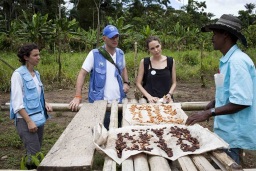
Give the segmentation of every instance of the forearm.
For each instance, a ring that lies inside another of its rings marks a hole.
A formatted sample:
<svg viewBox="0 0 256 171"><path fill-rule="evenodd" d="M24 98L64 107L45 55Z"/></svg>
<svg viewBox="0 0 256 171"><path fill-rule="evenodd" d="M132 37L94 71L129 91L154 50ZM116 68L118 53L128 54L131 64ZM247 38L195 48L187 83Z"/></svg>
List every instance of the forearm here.
<svg viewBox="0 0 256 171"><path fill-rule="evenodd" d="M137 87L143 95L147 98L149 98L151 96L144 88L141 83L136 82L136 85Z"/></svg>
<svg viewBox="0 0 256 171"><path fill-rule="evenodd" d="M205 106L204 110L207 110L215 107L215 99L211 101Z"/></svg>
<svg viewBox="0 0 256 171"><path fill-rule="evenodd" d="M225 105L220 107L215 108L215 114L218 115L222 115L233 114L242 110L248 107L248 106L233 104L234 103L229 103Z"/></svg>
<svg viewBox="0 0 256 171"><path fill-rule="evenodd" d="M177 84L175 83L177 82L173 83L168 93L171 94L173 94Z"/></svg>
<svg viewBox="0 0 256 171"><path fill-rule="evenodd" d="M78 75L76 85L76 91L75 96L82 96L82 88L84 84L86 73L86 71L85 70L81 70Z"/></svg>
<svg viewBox="0 0 256 171"><path fill-rule="evenodd" d="M18 111L18 112L26 122L26 123L30 123L32 121L29 116L25 109L24 108Z"/></svg>
<svg viewBox="0 0 256 171"><path fill-rule="evenodd" d="M129 82L128 72L127 71L127 70L126 66L123 70L123 81L125 82Z"/></svg>

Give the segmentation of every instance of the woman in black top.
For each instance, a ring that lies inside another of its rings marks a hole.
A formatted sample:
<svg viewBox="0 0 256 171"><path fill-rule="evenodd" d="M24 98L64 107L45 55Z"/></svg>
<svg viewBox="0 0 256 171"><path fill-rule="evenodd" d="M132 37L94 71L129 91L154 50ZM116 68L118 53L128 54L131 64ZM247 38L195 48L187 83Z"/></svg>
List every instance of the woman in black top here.
<svg viewBox="0 0 256 171"><path fill-rule="evenodd" d="M152 56L142 59L140 63L138 74L136 82L136 85L140 91L141 91L144 96L150 103L154 103L158 102L160 98L162 98L167 102L173 102L173 93L176 87L176 75L175 62L173 58L162 55L161 52L162 52L161 45L159 38L158 38L154 36L150 36L147 40L146 42L147 48Z"/></svg>

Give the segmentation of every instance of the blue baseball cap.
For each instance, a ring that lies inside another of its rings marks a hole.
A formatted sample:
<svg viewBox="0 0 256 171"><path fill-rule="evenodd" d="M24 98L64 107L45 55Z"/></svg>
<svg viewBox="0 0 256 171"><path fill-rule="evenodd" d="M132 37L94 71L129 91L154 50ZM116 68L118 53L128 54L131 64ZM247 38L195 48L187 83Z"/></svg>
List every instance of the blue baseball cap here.
<svg viewBox="0 0 256 171"><path fill-rule="evenodd" d="M112 25L108 25L104 28L103 33L103 35L109 37L107 38L111 38L115 36L115 35L119 35L118 29L114 26Z"/></svg>

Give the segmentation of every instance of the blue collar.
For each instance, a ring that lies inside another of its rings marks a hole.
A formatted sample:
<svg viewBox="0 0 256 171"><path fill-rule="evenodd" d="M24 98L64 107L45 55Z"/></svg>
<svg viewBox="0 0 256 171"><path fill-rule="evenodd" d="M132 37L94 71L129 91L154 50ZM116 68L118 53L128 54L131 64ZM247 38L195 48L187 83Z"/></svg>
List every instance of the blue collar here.
<svg viewBox="0 0 256 171"><path fill-rule="evenodd" d="M238 49L238 47L235 43L235 45L233 45L225 55L226 56L222 56L220 59L221 64L222 63L226 63L234 52Z"/></svg>

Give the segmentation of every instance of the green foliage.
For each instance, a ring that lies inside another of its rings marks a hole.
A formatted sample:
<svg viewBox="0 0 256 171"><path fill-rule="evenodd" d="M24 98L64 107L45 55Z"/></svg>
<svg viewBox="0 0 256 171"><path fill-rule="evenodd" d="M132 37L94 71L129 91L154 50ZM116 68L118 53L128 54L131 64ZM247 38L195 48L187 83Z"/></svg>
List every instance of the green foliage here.
<svg viewBox="0 0 256 171"><path fill-rule="evenodd" d="M202 52L197 50L179 51L174 51L167 49L163 50L163 54L174 57L176 63L177 79L181 81L187 81L193 79L199 81L202 75L207 79L211 80L214 73L218 72L219 58L223 55L218 51L204 51ZM50 54L45 51L42 51L40 57L41 55L41 61L36 69L40 72L41 78L47 90L55 88L74 88L76 83L77 76L81 68L83 62L88 52L78 53L62 53L62 78L61 82L58 82L58 70L57 72L58 64L56 61L56 54ZM135 82L136 75L138 70L139 63L142 58L149 56L145 51L140 51L144 45L138 43L138 50L137 59L134 58L136 54L132 51L125 51L126 64L131 82ZM1 91L10 91L10 80L13 70L5 65L0 65L0 79L2 80L0 84ZM14 54L10 53L3 53L2 58L15 68L18 68L20 64ZM255 63L256 59L256 54L255 49L246 49L246 51ZM86 77L86 83L89 79L89 76Z"/></svg>
<svg viewBox="0 0 256 171"><path fill-rule="evenodd" d="M245 33L245 37L247 37L248 46L252 48L256 48L256 31L255 33L256 27L256 22L254 25L250 25Z"/></svg>
<svg viewBox="0 0 256 171"><path fill-rule="evenodd" d="M183 52L179 57L181 62L188 65L193 66L198 65L199 63L199 59L200 61L199 55L197 51L185 51L187 52Z"/></svg>
<svg viewBox="0 0 256 171"><path fill-rule="evenodd" d="M101 170L104 164L104 159L105 161L104 155L103 155L97 151L96 151L94 155L93 165L92 166L92 170Z"/></svg>
<svg viewBox="0 0 256 171"><path fill-rule="evenodd" d="M44 156L45 155L41 152L39 152L34 155L26 155L22 157L20 165L21 170L26 170L30 168L27 168L27 165L32 165L39 166L40 162L43 160Z"/></svg>
<svg viewBox="0 0 256 171"><path fill-rule="evenodd" d="M52 31L51 25L49 24L53 21L49 20L48 19L48 14L44 15L44 16L39 13L40 14L34 14L31 19L25 11L23 11L23 15L25 20L20 20L22 26L20 27L22 28L19 32L20 38L24 40L26 42L27 40L35 43L41 48L45 47L45 43L50 39L50 35L53 34Z"/></svg>

